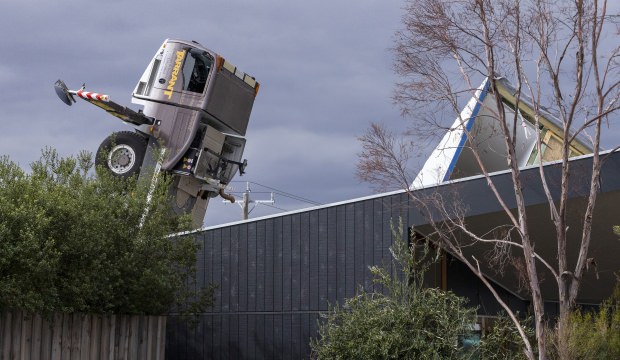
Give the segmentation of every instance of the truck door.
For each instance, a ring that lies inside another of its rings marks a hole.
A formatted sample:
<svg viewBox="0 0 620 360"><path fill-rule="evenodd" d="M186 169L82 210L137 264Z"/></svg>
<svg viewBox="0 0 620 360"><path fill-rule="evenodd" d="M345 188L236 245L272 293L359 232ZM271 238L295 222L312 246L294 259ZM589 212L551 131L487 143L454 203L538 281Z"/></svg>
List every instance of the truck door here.
<svg viewBox="0 0 620 360"><path fill-rule="evenodd" d="M154 86L159 91L155 91L150 95L156 100L197 108L199 108L204 95L213 65L213 56L207 52L184 44L179 43L169 42L166 45L158 74Z"/></svg>

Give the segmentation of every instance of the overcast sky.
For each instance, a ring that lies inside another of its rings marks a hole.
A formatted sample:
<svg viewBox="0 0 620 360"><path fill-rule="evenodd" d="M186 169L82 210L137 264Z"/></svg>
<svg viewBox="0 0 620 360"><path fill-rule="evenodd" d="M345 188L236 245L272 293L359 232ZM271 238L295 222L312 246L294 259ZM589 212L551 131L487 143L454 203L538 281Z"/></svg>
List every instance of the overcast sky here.
<svg viewBox="0 0 620 360"><path fill-rule="evenodd" d="M85 83L87 90L108 94L114 101L138 109L131 102L131 92L152 56L166 37L199 41L254 77L261 83L248 130L245 156L249 164L245 175L234 180L250 181L321 203L329 203L372 194L372 190L355 177L356 154L361 150L357 139L372 121L401 122L401 117L389 98L395 81L390 50L394 32L399 26L403 2L375 0L285 1L182 1L109 1L101 2L2 0L0 4L3 52L0 58L0 81L3 90L0 99L0 154L8 156L25 168L39 157L41 148L50 145L66 156L82 150L96 151L101 141L113 131L131 128L82 100L69 107L56 98L52 85L60 77L73 90ZM219 197L211 200L206 217L207 225L240 219L241 210L237 205L222 205ZM289 210L311 205L276 195L276 207ZM251 185L256 200L269 199L268 189ZM252 217L279 211L263 205L251 212ZM245 183L234 183L235 191L244 190Z"/></svg>
<svg viewBox="0 0 620 360"><path fill-rule="evenodd" d="M373 194L372 188L356 179L355 168L360 147L357 139L373 121L386 123L393 128L406 127L390 97L396 78L392 70L393 34L399 27L404 0L326 0L306 1L266 0L261 1L225 0L215 1L177 0L81 2L61 0L2 0L0 4L2 43L0 62L0 125L0 155L7 155L25 168L39 157L42 146L51 146L65 156L83 150L96 151L101 141L112 132L132 128L82 100L70 108L57 99L52 85L60 77L73 90L85 83L87 90L108 94L114 101L138 109L131 102L131 92L152 56L166 37L196 40L255 77L261 84L248 129L245 156L249 163L246 174L235 181L252 181L253 199L268 199L270 190L255 184L262 184L284 192L325 204ZM240 219L240 206L222 204L220 198L213 198L207 212L205 224L212 225ZM276 194L276 207L291 210L311 205ZM263 205L252 211L251 218L280 211ZM234 182L235 191L243 191L246 183Z"/></svg>

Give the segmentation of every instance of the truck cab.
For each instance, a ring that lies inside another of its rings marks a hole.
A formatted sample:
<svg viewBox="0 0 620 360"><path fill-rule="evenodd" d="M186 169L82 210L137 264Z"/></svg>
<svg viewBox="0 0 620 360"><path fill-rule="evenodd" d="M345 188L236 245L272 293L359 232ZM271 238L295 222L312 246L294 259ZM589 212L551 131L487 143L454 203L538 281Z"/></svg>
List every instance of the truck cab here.
<svg viewBox="0 0 620 360"><path fill-rule="evenodd" d="M143 106L143 113L156 120L151 133L167 151L166 159L162 165L162 169L195 176L202 179L209 177L218 179L227 184L238 170L244 171L241 158L245 144L245 136L253 104L259 85L254 78L241 71L219 55L195 42L176 40L166 40L155 54L136 86L132 95L132 102Z"/></svg>

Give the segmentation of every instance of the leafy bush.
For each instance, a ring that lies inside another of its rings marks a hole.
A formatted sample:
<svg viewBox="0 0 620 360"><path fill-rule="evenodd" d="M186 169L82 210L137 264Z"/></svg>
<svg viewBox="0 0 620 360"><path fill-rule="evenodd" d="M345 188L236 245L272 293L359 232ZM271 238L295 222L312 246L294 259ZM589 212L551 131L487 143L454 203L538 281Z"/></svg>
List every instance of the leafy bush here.
<svg viewBox="0 0 620 360"><path fill-rule="evenodd" d="M523 360L527 359L524 350L524 344L513 321L506 314L501 314L495 320L491 328L481 339L479 347L480 358L487 360ZM530 318L522 320L522 325L531 343L535 344L535 330L530 326L531 320Z"/></svg>
<svg viewBox="0 0 620 360"><path fill-rule="evenodd" d="M150 202L146 202L150 184L138 182L135 178L125 180L114 178L101 170L99 176L92 175L92 155L84 152L75 157L60 158L54 150L45 149L40 160L31 165L31 172L27 173L6 157L0 157L0 307L47 313L54 311L74 312L162 314L173 306L186 303L199 309L210 306L213 288L195 290L195 264L198 245L192 237L167 236L189 228L190 219L170 215L167 191L169 180L162 178L153 190ZM144 210L148 207L148 216L143 218Z"/></svg>
<svg viewBox="0 0 620 360"><path fill-rule="evenodd" d="M616 286L610 298L604 301L598 310L592 310L588 311L580 309L575 310L570 317L567 342L569 355L571 359L620 359L620 280ZM550 349L550 358L559 358L557 347ZM550 342L553 347L557 342L557 329L549 330L553 336L555 341Z"/></svg>
<svg viewBox="0 0 620 360"><path fill-rule="evenodd" d="M459 339L471 333L471 327L476 321L475 310L465 307L466 300L451 293L435 289L422 287L424 272L433 261L429 247L424 245L410 248L403 238L401 225L398 231L394 231L395 239L392 248L393 259L391 268L372 267L371 270L375 277L375 282L384 286L387 294L376 292L368 293L361 290L357 296L346 300L342 306L334 305L323 317L324 321L319 323L319 338L310 340L313 356L319 359L460 359L469 358L470 354L459 344Z"/></svg>

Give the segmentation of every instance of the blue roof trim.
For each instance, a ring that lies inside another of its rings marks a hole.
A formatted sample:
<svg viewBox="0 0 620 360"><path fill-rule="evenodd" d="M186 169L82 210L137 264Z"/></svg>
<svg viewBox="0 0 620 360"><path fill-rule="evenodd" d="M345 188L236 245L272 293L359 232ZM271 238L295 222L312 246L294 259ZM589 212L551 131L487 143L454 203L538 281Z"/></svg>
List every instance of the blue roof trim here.
<svg viewBox="0 0 620 360"><path fill-rule="evenodd" d="M467 124L466 130L461 137L460 142L453 157L444 177L443 182L448 181L463 148L465 142L467 138L467 134L472 128L482 103L484 100L487 94L490 82L487 79L483 88L482 88L480 96L474 108Z"/></svg>

